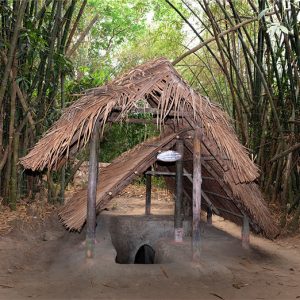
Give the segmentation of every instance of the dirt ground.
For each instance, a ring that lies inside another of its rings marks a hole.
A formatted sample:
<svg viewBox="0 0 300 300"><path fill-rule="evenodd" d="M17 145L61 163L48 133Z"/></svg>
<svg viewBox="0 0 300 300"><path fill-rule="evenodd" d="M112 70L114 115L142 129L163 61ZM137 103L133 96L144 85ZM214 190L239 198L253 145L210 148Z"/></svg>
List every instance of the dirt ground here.
<svg viewBox="0 0 300 300"><path fill-rule="evenodd" d="M25 299L29 298L44 299L273 299L300 299L300 237L296 236L272 241L256 236L251 236L251 250L242 249L240 241L240 228L235 225L220 218L214 217L212 227L202 224L202 255L200 264L191 263L189 257L190 241L187 237L181 245L175 245L171 240L164 243L171 249L178 249L178 260L162 264L143 265L115 263L116 253L104 228L98 231L95 259L86 260L84 254L84 231L80 233L68 232L62 227L54 211L43 220L39 217L33 218L30 223L16 220L10 234L2 234L0 240L0 299ZM144 211L144 192L142 188L135 188L133 193L129 188L113 200L106 215L142 215ZM172 199L166 191L153 191L152 214L173 214Z"/></svg>

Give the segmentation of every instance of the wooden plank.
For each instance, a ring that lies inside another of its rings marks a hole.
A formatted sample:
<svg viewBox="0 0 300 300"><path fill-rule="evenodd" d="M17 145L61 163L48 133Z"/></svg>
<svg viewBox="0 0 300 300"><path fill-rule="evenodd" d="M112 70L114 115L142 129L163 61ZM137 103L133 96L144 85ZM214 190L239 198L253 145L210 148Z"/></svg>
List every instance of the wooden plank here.
<svg viewBox="0 0 300 300"><path fill-rule="evenodd" d="M174 225L174 236L175 242L182 242L183 240L183 222L181 214L181 209L183 190L183 146L184 148L183 140L179 139L178 139L176 143L176 151L181 154L181 159L179 159L176 163L176 195L175 204Z"/></svg>
<svg viewBox="0 0 300 300"><path fill-rule="evenodd" d="M146 177L146 198L145 213L146 215L150 215L151 213L151 192L152 178L150 174L147 174Z"/></svg>
<svg viewBox="0 0 300 300"><path fill-rule="evenodd" d="M200 233L200 222L201 200L201 186L202 182L201 171L201 131L199 127L196 127L195 129L193 145L193 204L193 217L192 240L192 255L193 261L198 262L200 261L201 250Z"/></svg>
<svg viewBox="0 0 300 300"><path fill-rule="evenodd" d="M91 135L90 143L89 164L88 186L87 207L87 216L86 221L87 219L86 242L86 258L94 258L94 252L96 232L96 196L97 190L98 168L98 149L99 135L97 121Z"/></svg>

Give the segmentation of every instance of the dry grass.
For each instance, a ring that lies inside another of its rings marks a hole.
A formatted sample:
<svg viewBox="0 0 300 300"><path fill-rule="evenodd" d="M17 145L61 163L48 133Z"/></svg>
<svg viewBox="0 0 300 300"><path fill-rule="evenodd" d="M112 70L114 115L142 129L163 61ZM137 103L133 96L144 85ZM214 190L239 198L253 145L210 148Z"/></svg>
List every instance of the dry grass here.
<svg viewBox="0 0 300 300"><path fill-rule="evenodd" d="M42 221L44 220L56 210L56 207L42 200L36 199L35 201L30 203L25 200L20 200L17 204L16 210L13 211L7 206L0 204L0 236L6 235L13 230L15 226L17 221L22 220L22 223L26 224L30 224L37 219Z"/></svg>

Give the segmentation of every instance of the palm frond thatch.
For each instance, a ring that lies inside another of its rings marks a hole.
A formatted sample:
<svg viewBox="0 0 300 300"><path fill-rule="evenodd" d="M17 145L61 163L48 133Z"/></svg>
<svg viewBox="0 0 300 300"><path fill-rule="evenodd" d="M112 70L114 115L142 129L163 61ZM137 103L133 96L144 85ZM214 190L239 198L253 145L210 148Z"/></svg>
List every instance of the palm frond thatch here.
<svg viewBox="0 0 300 300"><path fill-rule="evenodd" d="M157 151L168 149L174 145L176 140L176 133L172 132L159 138L153 138L137 146L133 149L126 152L114 160L110 165L106 167L100 172L97 189L96 205L99 212L105 208L109 201L120 192L132 181L148 169L156 160ZM80 230L86 220L87 206L86 202L87 194L86 187L72 195L72 196L60 211L59 216L66 227L71 229Z"/></svg>
<svg viewBox="0 0 300 300"><path fill-rule="evenodd" d="M170 111L175 111L186 115L190 124L197 124L201 125L208 140L217 147L220 156L228 157L236 173L236 182L244 182L253 181L258 175L258 169L249 159L247 153L238 140L228 120L228 116L215 104L209 101L209 99L198 94L181 78L170 62L165 59L160 59L147 63L133 70L104 86L90 90L82 97L68 108L65 111L61 117L27 155L20 160L24 168L33 170L51 169L56 168L63 159L76 152L87 143L96 121L99 120L102 131L110 114L115 107L121 107L120 118L128 113L137 103L141 99L146 97L151 98L151 106L159 110L158 123L162 124Z"/></svg>
<svg viewBox="0 0 300 300"><path fill-rule="evenodd" d="M196 126L202 127L202 143L207 155L211 155L215 159L204 167L204 172L213 173L216 181L214 188L233 200L222 203L216 196L211 198L219 205L225 205L230 211L249 214L255 224L266 234L270 236L275 230L258 188L253 182L259 175L257 166L249 159L247 150L240 144L226 113L221 110L219 106L213 103L207 98L196 93L180 76L168 60L162 58L147 63L136 68L104 86L87 91L85 95L66 109L61 117L25 157L21 159L21 164L26 168L34 170L41 170L45 168L54 169L58 168L67 158L75 153L87 143L97 121L103 132L105 124L117 107L119 113L117 119L121 120L134 108L138 106L140 99L146 99L149 106L157 110L157 123L164 132L163 125L166 119L170 120L170 112L173 116L173 125L167 128L173 128L173 134L184 127L192 131ZM74 207L74 215L62 212L61 215L65 221L70 217L76 219L75 212L77 203ZM68 227L78 229L72 222L67 222ZM102 201L103 197L99 195L98 204ZM188 146L186 151L191 151ZM103 174L102 180L106 180ZM204 182L204 186L209 184ZM82 224L82 220L78 224Z"/></svg>

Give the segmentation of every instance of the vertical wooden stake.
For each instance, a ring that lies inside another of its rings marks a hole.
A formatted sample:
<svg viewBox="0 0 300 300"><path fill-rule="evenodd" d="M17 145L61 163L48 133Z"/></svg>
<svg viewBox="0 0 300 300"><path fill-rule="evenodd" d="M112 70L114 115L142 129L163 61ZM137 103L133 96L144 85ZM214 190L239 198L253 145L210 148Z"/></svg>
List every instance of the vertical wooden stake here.
<svg viewBox="0 0 300 300"><path fill-rule="evenodd" d="M182 242L183 240L183 222L181 214L181 209L183 190L183 151L184 153L183 146L184 148L183 140L179 139L178 138L176 145L176 151L181 154L181 159L179 159L176 163L176 192L174 222L174 238L175 242Z"/></svg>
<svg viewBox="0 0 300 300"><path fill-rule="evenodd" d="M96 121L90 140L89 166L88 184L87 207L87 220L86 243L86 258L93 258L94 254L95 239L96 223L96 196L97 188L98 166L98 145L99 137L98 126Z"/></svg>
<svg viewBox="0 0 300 300"><path fill-rule="evenodd" d="M250 245L250 231L249 220L247 216L245 214L243 218L242 235L242 247L245 249L249 249Z"/></svg>
<svg viewBox="0 0 300 300"><path fill-rule="evenodd" d="M202 182L201 169L201 143L200 139L201 135L201 131L199 127L196 127L195 129L193 145L193 216L192 241L193 261L199 262L200 258L201 250L200 245L201 247L200 238L200 223L201 201L201 186Z"/></svg>
<svg viewBox="0 0 300 300"><path fill-rule="evenodd" d="M149 174L147 174L146 177L146 198L145 213L146 215L150 215L151 213L151 190L152 180L152 176Z"/></svg>
<svg viewBox="0 0 300 300"><path fill-rule="evenodd" d="M212 211L211 207L207 207L207 223L208 225L212 225Z"/></svg>
<svg viewBox="0 0 300 300"><path fill-rule="evenodd" d="M66 167L64 164L61 170L61 182L60 199L60 203L63 204L64 204L65 199L66 177ZM61 109L63 110L65 107L65 75L61 72L60 76L61 82L60 81L61 87L61 92L60 96L61 102Z"/></svg>

